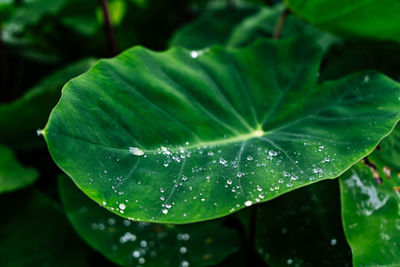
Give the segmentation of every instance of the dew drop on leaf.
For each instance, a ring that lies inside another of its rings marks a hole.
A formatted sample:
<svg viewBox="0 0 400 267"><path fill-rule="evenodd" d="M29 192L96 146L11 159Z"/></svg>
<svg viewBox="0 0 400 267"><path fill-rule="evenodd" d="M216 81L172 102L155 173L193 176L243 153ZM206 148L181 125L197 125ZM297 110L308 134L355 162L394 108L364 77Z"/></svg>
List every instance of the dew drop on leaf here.
<svg viewBox="0 0 400 267"><path fill-rule="evenodd" d="M144 155L144 151L142 149L135 147L129 147L129 153L130 153L136 156L140 156Z"/></svg>

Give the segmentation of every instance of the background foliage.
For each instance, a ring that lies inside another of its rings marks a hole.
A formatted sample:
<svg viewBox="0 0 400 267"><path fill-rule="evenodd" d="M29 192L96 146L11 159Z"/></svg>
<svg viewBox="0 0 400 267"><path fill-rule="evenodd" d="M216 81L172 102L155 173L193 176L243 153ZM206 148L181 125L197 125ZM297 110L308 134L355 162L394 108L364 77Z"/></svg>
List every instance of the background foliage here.
<svg viewBox="0 0 400 267"><path fill-rule="evenodd" d="M237 0L182 0L178 1L138 0L79 1L75 0L0 0L0 202L2 217L0 224L0 266L7 266L306 266L400 266L400 202L399 129L393 129L400 117L399 4L397 0L328 1L324 0ZM165 146L172 152L185 146L187 140L193 146L175 155L194 155L184 164L168 154L152 155L149 151ZM129 146L142 149L147 158L136 157L129 152ZM122 182L122 177L132 173L146 180ZM113 30L108 30L103 5L106 1ZM263 162L274 162L274 172L264 171ZM60 99L63 86L63 98L48 121L50 113ZM232 162L239 163L239 169L225 167ZM129 133L133 133L142 146L135 144ZM141 200L146 200L131 209L131 202ZM121 53L116 59L97 61ZM179 194L164 197L171 189ZM139 158L144 163L132 170ZM101 149L86 140L95 140ZM110 154L110 147L121 151ZM221 94L230 101L221 101Z"/></svg>

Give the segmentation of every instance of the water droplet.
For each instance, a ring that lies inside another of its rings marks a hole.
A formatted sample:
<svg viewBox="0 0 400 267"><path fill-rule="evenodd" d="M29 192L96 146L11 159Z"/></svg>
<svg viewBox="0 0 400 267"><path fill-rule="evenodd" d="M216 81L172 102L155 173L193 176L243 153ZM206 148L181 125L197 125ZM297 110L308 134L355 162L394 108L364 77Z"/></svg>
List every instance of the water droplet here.
<svg viewBox="0 0 400 267"><path fill-rule="evenodd" d="M225 165L227 162L224 158L220 158L219 160L220 164L221 164Z"/></svg>
<svg viewBox="0 0 400 267"><path fill-rule="evenodd" d="M245 175L246 174L242 172L238 172L237 174L237 178L238 176L239 178Z"/></svg>
<svg viewBox="0 0 400 267"><path fill-rule="evenodd" d="M252 201L249 200L244 203L246 205L244 206L248 206L247 207L252 205Z"/></svg>
<svg viewBox="0 0 400 267"><path fill-rule="evenodd" d="M322 174L323 172L323 170L321 168L317 167L313 169L313 172L316 174Z"/></svg>
<svg viewBox="0 0 400 267"><path fill-rule="evenodd" d="M125 243L129 241L133 241L132 242L136 240L137 239L136 235L133 234L129 232L127 232L122 236L120 237L120 241L121 243Z"/></svg>
<svg viewBox="0 0 400 267"><path fill-rule="evenodd" d="M140 246L142 247L146 247L147 245L147 241L146 240L142 240L141 242L140 240Z"/></svg>
<svg viewBox="0 0 400 267"><path fill-rule="evenodd" d="M134 250L132 254L134 258L139 258L140 256L140 251L136 250L135 251Z"/></svg>
<svg viewBox="0 0 400 267"><path fill-rule="evenodd" d="M182 261L181 266L184 267L189 267L189 262L187 261Z"/></svg>
<svg viewBox="0 0 400 267"><path fill-rule="evenodd" d="M37 135L38 136L39 136L43 134L43 130L41 129L39 129L36 131Z"/></svg>
<svg viewBox="0 0 400 267"><path fill-rule="evenodd" d="M168 213L168 209L163 209L162 212L163 214L167 214Z"/></svg>
<svg viewBox="0 0 400 267"><path fill-rule="evenodd" d="M142 149L135 147L129 147L129 153L134 154L132 155L140 156L144 155L144 151Z"/></svg>
<svg viewBox="0 0 400 267"><path fill-rule="evenodd" d="M337 244L337 240L336 239L332 239L330 242L331 245L334 246Z"/></svg>
<svg viewBox="0 0 400 267"><path fill-rule="evenodd" d="M252 161L253 159L254 158L250 155L246 157L248 158L247 159L248 161Z"/></svg>
<svg viewBox="0 0 400 267"><path fill-rule="evenodd" d="M276 157L278 153L277 152L273 150L269 150L268 152L269 156L274 157L275 155Z"/></svg>
<svg viewBox="0 0 400 267"><path fill-rule="evenodd" d="M145 259L142 257L138 259L138 261L140 264L144 264L145 263Z"/></svg>
<svg viewBox="0 0 400 267"><path fill-rule="evenodd" d="M190 56L191 54L191 57L195 59L196 58L200 55L199 54L197 51L191 51Z"/></svg>
<svg viewBox="0 0 400 267"><path fill-rule="evenodd" d="M228 179L227 182L227 184L231 185L232 184L232 180Z"/></svg>
<svg viewBox="0 0 400 267"><path fill-rule="evenodd" d="M126 209L126 205L124 203L120 203L119 206L120 209L122 210Z"/></svg>
<svg viewBox="0 0 400 267"><path fill-rule="evenodd" d="M179 253L185 254L187 252L187 248L183 246L184 247L180 247L179 251L181 252Z"/></svg>

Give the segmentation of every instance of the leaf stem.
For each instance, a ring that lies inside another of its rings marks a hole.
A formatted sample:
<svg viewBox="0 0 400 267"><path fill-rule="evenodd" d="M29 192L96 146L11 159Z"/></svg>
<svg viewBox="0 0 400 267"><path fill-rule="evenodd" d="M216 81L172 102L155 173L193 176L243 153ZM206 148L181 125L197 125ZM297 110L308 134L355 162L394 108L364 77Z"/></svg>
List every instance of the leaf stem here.
<svg viewBox="0 0 400 267"><path fill-rule="evenodd" d="M285 8L279 17L275 26L273 34L273 39L275 39L276 40L280 38L286 21L287 20L287 16L290 14L290 10L286 8Z"/></svg>
<svg viewBox="0 0 400 267"><path fill-rule="evenodd" d="M116 39L115 37L114 30L113 26L111 22L109 10L108 5L108 1L106 0L100 0L102 10L104 19L104 28L105 32L109 45L110 52L111 56L116 56L118 52Z"/></svg>

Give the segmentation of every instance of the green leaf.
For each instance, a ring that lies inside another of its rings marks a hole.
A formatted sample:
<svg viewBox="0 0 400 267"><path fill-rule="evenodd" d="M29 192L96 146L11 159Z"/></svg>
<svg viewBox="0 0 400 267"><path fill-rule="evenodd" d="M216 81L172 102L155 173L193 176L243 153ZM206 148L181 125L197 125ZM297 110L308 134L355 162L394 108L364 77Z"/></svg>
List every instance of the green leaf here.
<svg viewBox="0 0 400 267"><path fill-rule="evenodd" d="M280 15L283 11L283 5L277 5L273 8L266 7L258 10L256 13L254 9L225 9L207 12L196 20L177 31L170 42L170 46L182 46L191 49L202 49L208 46L219 44L231 47L242 47L247 45L259 38L264 37L272 37L276 23ZM298 36L307 36L308 38L316 40L321 47L326 50L333 44L339 42L339 38L335 37L327 32L324 32L306 23L294 16L289 15L282 32L282 38Z"/></svg>
<svg viewBox="0 0 400 267"><path fill-rule="evenodd" d="M32 168L27 168L21 165L13 153L10 149L0 144L0 194L6 192L15 190L29 185L33 183L37 179L38 175L37 171Z"/></svg>
<svg viewBox="0 0 400 267"><path fill-rule="evenodd" d="M372 72L358 73L339 80L317 84L317 74L321 58L321 50L303 39L275 41L259 41L244 49L227 49L216 46L200 54L179 47L165 52L153 52L141 47L132 48L112 60L102 60L87 73L69 82L64 89L61 100L52 113L43 133L53 159L75 182L87 194L98 203L107 202L107 208L124 217L142 221L176 223L187 223L221 217L255 203L269 200L292 190L324 179L335 178L371 152L382 137L388 134L399 118L400 100L400 85L385 76ZM126 209L120 209L117 204L127 201Z"/></svg>
<svg viewBox="0 0 400 267"><path fill-rule="evenodd" d="M347 244L341 224L339 190L339 186L337 180L320 182L285 195L257 207L256 248L260 254L269 265L274 266L351 266L351 253L350 248Z"/></svg>
<svg viewBox="0 0 400 267"><path fill-rule="evenodd" d="M91 266L88 264L86 246L78 239L69 225L68 221L53 201L38 191L31 190L27 191L23 191L10 194L5 194L0 196L0 208L2 212L2 218L0 221L0 234L1 238L0 247L0 265L5 267L24 266Z"/></svg>
<svg viewBox="0 0 400 267"><path fill-rule="evenodd" d="M224 9L210 10L206 11L191 23L179 29L172 38L169 44L170 47L175 46L182 46L187 48L196 50L205 48L206 47L217 44L226 44L230 37L235 26L248 16L255 13L258 9L254 8L240 8L232 9L222 8Z"/></svg>
<svg viewBox="0 0 400 267"><path fill-rule="evenodd" d="M147 266L201 266L215 264L238 249L239 236L235 231L221 225L221 221L217 221L186 225L153 224L144 222L136 222L124 219L112 213L101 207L87 197L66 177L59 177L59 186L61 197L70 222L81 237L97 250L113 261L121 265L136 266L143 263ZM129 204L125 202L119 205Z"/></svg>
<svg viewBox="0 0 400 267"><path fill-rule="evenodd" d="M381 150L373 153L369 158L376 165L383 183L378 185L374 179L372 172L364 165L358 164L346 173L340 180L342 200L342 206L343 222L347 239L353 251L353 262L355 266L396 266L400 261L399 249L400 243L400 236L399 232L400 226L400 185L399 176L400 166L399 162L400 156L399 149L400 133L398 126L391 135L382 141L381 145Z"/></svg>
<svg viewBox="0 0 400 267"><path fill-rule="evenodd" d="M94 62L94 59L84 59L60 69L43 80L37 85L31 89L19 99L14 102L0 105L0 141L8 146L22 150L30 149L42 145L42 141L37 138L36 130L40 127L44 126L52 109L59 98L62 86L69 80L88 70Z"/></svg>
<svg viewBox="0 0 400 267"><path fill-rule="evenodd" d="M242 47L249 44L258 38L263 37L272 37L276 24L283 10L283 6L278 4L275 8L264 8L255 14L246 18L246 19L235 27L228 42L228 46L235 47ZM295 16L288 15L280 37L285 38L299 36L305 36L310 39L314 40L322 47L324 51L328 50L333 44L340 42L340 39L326 32L320 30L301 20Z"/></svg>
<svg viewBox="0 0 400 267"><path fill-rule="evenodd" d="M359 1L337 0L285 0L286 5L296 14L312 24L321 28L349 38L365 38L377 40L392 41L400 41L399 29L400 23L398 16L400 9L400 2L396 0L367 0Z"/></svg>

